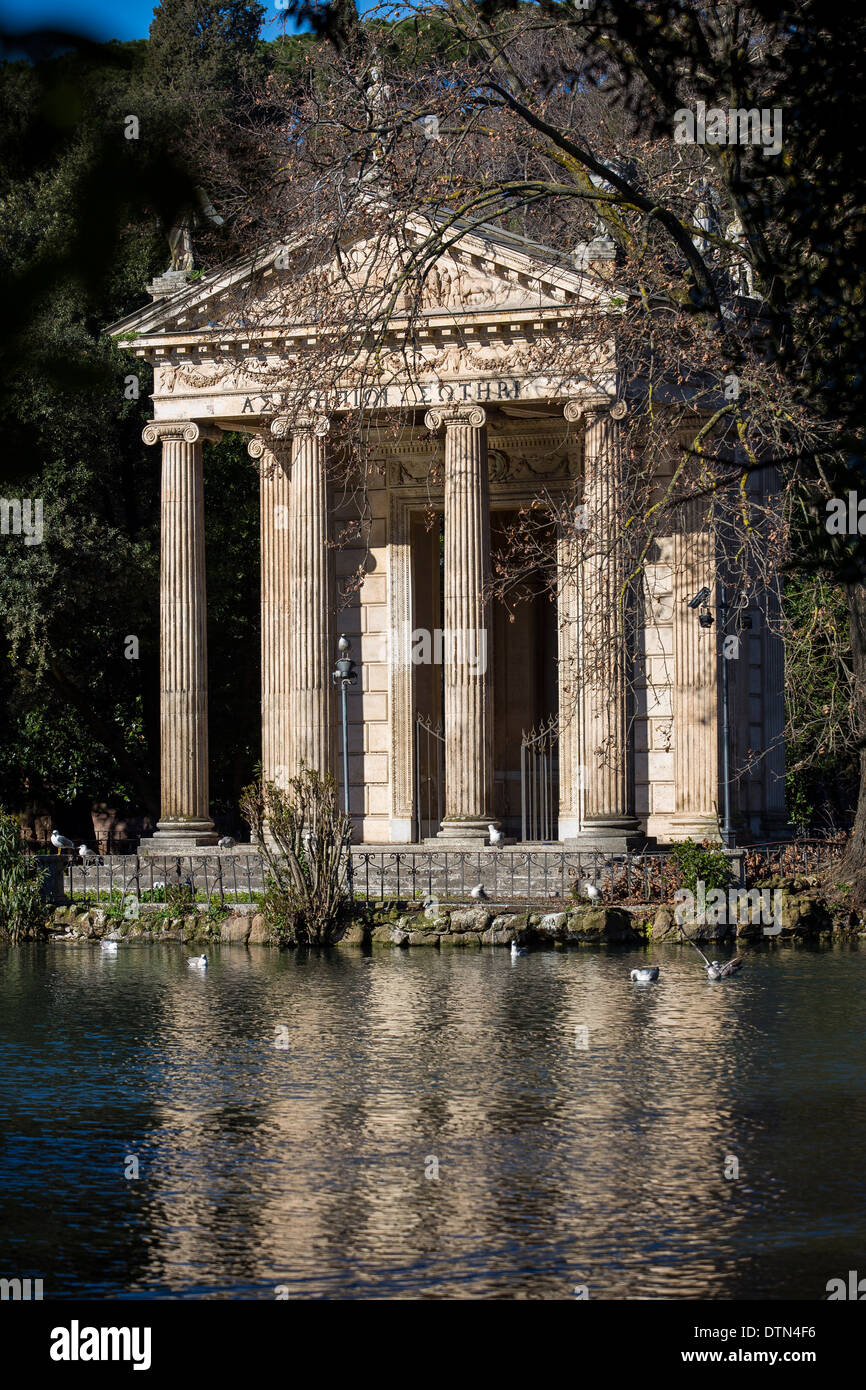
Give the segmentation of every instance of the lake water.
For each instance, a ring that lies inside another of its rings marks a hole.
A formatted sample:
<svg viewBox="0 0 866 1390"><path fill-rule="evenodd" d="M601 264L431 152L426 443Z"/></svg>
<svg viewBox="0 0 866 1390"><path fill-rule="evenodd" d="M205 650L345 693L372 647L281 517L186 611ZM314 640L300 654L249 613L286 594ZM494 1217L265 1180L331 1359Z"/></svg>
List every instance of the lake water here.
<svg viewBox="0 0 866 1390"><path fill-rule="evenodd" d="M591 1299L826 1298L826 1281L866 1267L863 1206L866 1195L866 950L783 948L754 951L740 977L709 985L693 951L659 948L660 983L632 985L628 970L646 956L610 949L541 952L513 961L502 948L282 954L263 948L212 950L209 971L195 974L178 946L131 944L109 960L96 947L30 946L0 953L0 1028L3 1036L0 1165L0 1275L43 1278L45 1297L152 1296L238 1298L448 1297L569 1298L584 1284Z"/></svg>

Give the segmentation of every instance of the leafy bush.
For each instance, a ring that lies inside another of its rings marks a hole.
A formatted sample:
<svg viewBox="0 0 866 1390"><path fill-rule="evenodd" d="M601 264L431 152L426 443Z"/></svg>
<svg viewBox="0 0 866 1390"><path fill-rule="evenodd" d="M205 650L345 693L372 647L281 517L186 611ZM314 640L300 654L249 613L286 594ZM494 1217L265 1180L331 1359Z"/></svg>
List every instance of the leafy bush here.
<svg viewBox="0 0 866 1390"><path fill-rule="evenodd" d="M725 888L732 879L730 861L722 849L710 847L706 842L698 844L690 838L673 846L671 851L672 857L678 868L682 886L696 893L698 882L703 882L707 890Z"/></svg>
<svg viewBox="0 0 866 1390"><path fill-rule="evenodd" d="M17 819L0 808L0 935L15 943L39 933L45 926L46 913L41 897L40 888L44 874L33 859L27 857L21 829Z"/></svg>
<svg viewBox="0 0 866 1390"><path fill-rule="evenodd" d="M305 767L285 790L270 782L257 782L245 789L239 806L269 867L262 910L275 938L283 945L326 945L332 943L349 900L347 881L350 853L351 823L338 809L336 787L332 777L324 777Z"/></svg>

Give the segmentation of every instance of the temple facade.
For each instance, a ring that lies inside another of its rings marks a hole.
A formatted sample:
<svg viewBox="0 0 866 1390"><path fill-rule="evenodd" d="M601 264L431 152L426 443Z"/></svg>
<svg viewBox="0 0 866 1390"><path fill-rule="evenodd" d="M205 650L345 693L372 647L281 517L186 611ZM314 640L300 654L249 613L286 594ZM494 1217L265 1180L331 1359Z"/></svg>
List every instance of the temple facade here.
<svg viewBox="0 0 866 1390"><path fill-rule="evenodd" d="M406 318L397 300L377 357L377 377L350 371L299 401L292 388L294 364L317 330L281 314L272 292L279 251L188 281L154 283L152 303L113 327L115 338L154 367L153 416L143 440L161 450L161 816L151 848L167 850L215 843L209 807L206 574L203 545L208 445L224 432L243 432L260 479L262 768L264 776L283 785L305 764L343 779L342 736L333 674L339 634L348 636L359 682L347 695L349 800L356 842L380 844L478 845L495 824L509 841L563 842L616 851L648 839L717 838L724 799L723 697L726 687L730 809L742 838L769 836L784 826L783 649L760 603L740 620L737 661L723 658L718 624L704 625L689 601L706 587L705 611L714 610L722 576L716 542L697 503L684 506L676 534L658 537L644 563L635 623L601 641L585 618L622 584L615 559L576 560L574 530L559 524L556 583L540 584L512 608L491 595L491 569L510 522L535 499L581 496L598 535L613 529L626 479L622 435L629 409L629 384L598 345L584 370L563 369L563 342L581 305L604 309L604 293L565 257L493 229L474 229L452 240L425 279L424 300L406 352ZM332 462L345 445L343 423L364 411L364 503ZM365 272L364 243L351 248L352 265Z"/></svg>

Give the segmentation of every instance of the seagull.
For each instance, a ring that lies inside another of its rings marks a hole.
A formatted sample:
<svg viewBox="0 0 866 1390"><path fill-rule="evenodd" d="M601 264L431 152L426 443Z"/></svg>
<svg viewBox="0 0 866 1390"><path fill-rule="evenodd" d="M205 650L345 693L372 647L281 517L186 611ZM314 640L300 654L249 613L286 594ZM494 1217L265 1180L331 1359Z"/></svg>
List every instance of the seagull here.
<svg viewBox="0 0 866 1390"><path fill-rule="evenodd" d="M470 897L477 900L487 900L487 895L482 884L480 883L470 890Z"/></svg>
<svg viewBox="0 0 866 1390"><path fill-rule="evenodd" d="M54 828L51 833L50 842L57 849L58 853L62 850L69 850L74 851L74 843Z"/></svg>
<svg viewBox="0 0 866 1390"><path fill-rule="evenodd" d="M423 911L425 916L429 919L435 917L438 912L439 904L435 898L427 898L423 904Z"/></svg>
<svg viewBox="0 0 866 1390"><path fill-rule="evenodd" d="M652 967L644 967L632 969L629 976L633 982L645 983L658 981L660 970L657 965Z"/></svg>
<svg viewBox="0 0 866 1390"><path fill-rule="evenodd" d="M598 900L601 896L601 892L593 883L586 881L582 886L587 897L592 901Z"/></svg>
<svg viewBox="0 0 866 1390"><path fill-rule="evenodd" d="M492 823L488 825L490 844L493 845L499 844L504 840L503 832Z"/></svg>
<svg viewBox="0 0 866 1390"><path fill-rule="evenodd" d="M712 962L707 970L708 979L713 981L730 977L735 974L743 967L744 963L743 958L737 957L721 966L716 960Z"/></svg>
<svg viewBox="0 0 866 1390"><path fill-rule="evenodd" d="M201 956L187 958L188 967L205 970L208 965L206 954L203 953Z"/></svg>
<svg viewBox="0 0 866 1390"><path fill-rule="evenodd" d="M116 955L118 949L117 942L108 940L103 940L101 943L101 951L105 953L105 954Z"/></svg>
<svg viewBox="0 0 866 1390"><path fill-rule="evenodd" d="M227 835L219 839L218 843L218 847L224 849L229 849L235 847L236 843L235 839L232 837Z"/></svg>
<svg viewBox="0 0 866 1390"><path fill-rule="evenodd" d="M518 946L517 941L512 941L511 946L511 956L512 960L520 956L526 956L528 953L526 946Z"/></svg>
<svg viewBox="0 0 866 1390"><path fill-rule="evenodd" d="M716 961L710 962L700 949L685 934L680 925L680 931L683 936L694 948L704 961L708 980L713 981L734 976L745 964L741 957L737 957L722 965Z"/></svg>
<svg viewBox="0 0 866 1390"><path fill-rule="evenodd" d="M79 857L84 864L102 864L102 857L96 852L89 849L85 844L81 844L78 851Z"/></svg>

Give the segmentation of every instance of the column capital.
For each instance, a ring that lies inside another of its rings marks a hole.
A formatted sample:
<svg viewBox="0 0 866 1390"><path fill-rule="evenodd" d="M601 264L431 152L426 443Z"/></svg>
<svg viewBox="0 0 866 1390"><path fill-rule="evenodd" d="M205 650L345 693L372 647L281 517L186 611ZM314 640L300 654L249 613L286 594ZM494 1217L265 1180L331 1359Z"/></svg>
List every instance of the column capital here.
<svg viewBox="0 0 866 1390"><path fill-rule="evenodd" d="M215 426L191 421L159 421L155 420L147 423L142 432L143 443L150 445L163 441L179 441L192 444L200 441L217 442L222 436L221 430Z"/></svg>
<svg viewBox="0 0 866 1390"><path fill-rule="evenodd" d="M588 427L609 415L615 421L621 420L626 416L628 408L624 400L613 401L608 397L603 398L573 399L566 402L563 409L563 415L568 422L575 423L583 419Z"/></svg>
<svg viewBox="0 0 866 1390"><path fill-rule="evenodd" d="M487 417L486 412L482 407L473 405L450 405L432 408L425 413L425 426L432 432L437 432L443 426L466 426L479 429L485 425Z"/></svg>
<svg viewBox="0 0 866 1390"><path fill-rule="evenodd" d="M325 416L318 414L304 414L293 417L289 416L278 416L271 422L271 434L278 439L305 434L310 434L320 438L326 436L330 430L330 420Z"/></svg>

